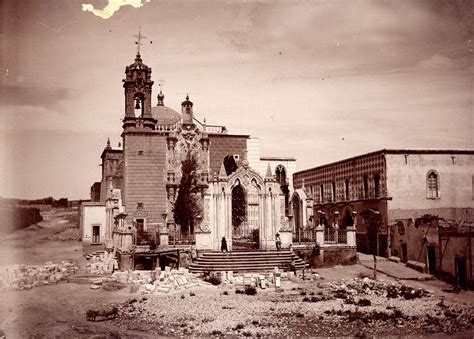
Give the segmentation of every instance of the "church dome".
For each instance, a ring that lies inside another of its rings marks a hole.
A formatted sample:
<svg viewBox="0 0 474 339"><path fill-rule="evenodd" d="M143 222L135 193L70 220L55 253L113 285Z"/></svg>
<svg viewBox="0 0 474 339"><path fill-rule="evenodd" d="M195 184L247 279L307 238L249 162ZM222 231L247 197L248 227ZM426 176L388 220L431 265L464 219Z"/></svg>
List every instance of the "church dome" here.
<svg viewBox="0 0 474 339"><path fill-rule="evenodd" d="M177 122L181 119L181 115L176 111L164 105L164 96L161 90L158 96L158 105L153 107L152 108L151 113L154 119L156 119L158 125L166 125L173 124Z"/></svg>

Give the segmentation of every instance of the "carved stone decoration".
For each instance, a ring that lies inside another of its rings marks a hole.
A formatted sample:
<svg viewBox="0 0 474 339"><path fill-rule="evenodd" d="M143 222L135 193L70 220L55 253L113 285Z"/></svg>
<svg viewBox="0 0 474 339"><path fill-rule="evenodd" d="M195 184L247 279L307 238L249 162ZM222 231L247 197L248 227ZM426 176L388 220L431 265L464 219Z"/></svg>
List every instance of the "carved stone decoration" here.
<svg viewBox="0 0 474 339"><path fill-rule="evenodd" d="M137 218L145 218L148 214L148 212L141 209L139 209L135 212L134 217Z"/></svg>
<svg viewBox="0 0 474 339"><path fill-rule="evenodd" d="M167 155L168 157L168 170L176 172L176 182L180 182L182 174L181 169L181 164L186 158L189 152L194 156L198 164L198 171L202 172L203 171L208 170L207 165L207 155L203 150L200 141L201 134L195 125L186 125L178 129L176 137L176 142L173 150L169 150Z"/></svg>
<svg viewBox="0 0 474 339"><path fill-rule="evenodd" d="M375 197L375 193L374 180L374 176L371 174L368 179L369 187L369 197L371 198Z"/></svg>
<svg viewBox="0 0 474 339"><path fill-rule="evenodd" d="M205 197L203 200L203 219L200 226L201 231L206 232L210 232L210 206L209 197Z"/></svg>
<svg viewBox="0 0 474 339"><path fill-rule="evenodd" d="M385 184L385 177L383 173L380 176L380 186L381 196L384 197L387 195L387 192Z"/></svg>
<svg viewBox="0 0 474 339"><path fill-rule="evenodd" d="M285 203L284 198L280 197L280 225L281 231L289 231L290 229L290 224L288 219L289 218L285 216Z"/></svg>

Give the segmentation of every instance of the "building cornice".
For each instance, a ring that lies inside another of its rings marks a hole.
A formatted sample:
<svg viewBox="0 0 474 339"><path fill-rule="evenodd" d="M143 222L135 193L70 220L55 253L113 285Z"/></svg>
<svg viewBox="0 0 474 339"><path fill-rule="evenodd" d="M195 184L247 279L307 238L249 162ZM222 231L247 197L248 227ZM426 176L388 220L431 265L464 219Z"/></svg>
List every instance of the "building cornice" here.
<svg viewBox="0 0 474 339"><path fill-rule="evenodd" d="M352 157L341 160L327 164L322 165L299 171L293 174L294 176L312 171L326 168L348 162L360 159L367 157L376 155L395 154L451 154L459 154L474 155L474 150L469 150L437 149L383 149L380 150Z"/></svg>

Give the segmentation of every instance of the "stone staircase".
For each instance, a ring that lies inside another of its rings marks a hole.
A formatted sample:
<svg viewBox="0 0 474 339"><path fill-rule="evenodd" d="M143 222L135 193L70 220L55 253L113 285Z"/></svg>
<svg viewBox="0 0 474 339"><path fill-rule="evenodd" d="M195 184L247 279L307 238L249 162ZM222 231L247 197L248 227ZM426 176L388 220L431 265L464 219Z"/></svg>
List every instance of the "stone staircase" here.
<svg viewBox="0 0 474 339"><path fill-rule="evenodd" d="M207 271L232 271L236 273L245 272L268 272L277 267L281 270L285 270L289 269L290 263L294 258L297 270L304 269L305 263L298 256L289 251L234 251L229 253L213 252L205 252L200 254L196 261L190 264L189 269L191 273L201 273Z"/></svg>

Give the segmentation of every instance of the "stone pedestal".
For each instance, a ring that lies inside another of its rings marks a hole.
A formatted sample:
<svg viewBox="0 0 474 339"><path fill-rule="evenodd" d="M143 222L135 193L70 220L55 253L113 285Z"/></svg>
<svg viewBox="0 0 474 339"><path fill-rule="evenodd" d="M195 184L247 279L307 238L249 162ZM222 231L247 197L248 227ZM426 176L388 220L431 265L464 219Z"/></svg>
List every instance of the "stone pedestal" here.
<svg viewBox="0 0 474 339"><path fill-rule="evenodd" d="M212 233L210 232L195 232L195 234L196 248L202 250L216 250L216 248L213 248L213 244ZM219 247L217 250L221 249ZM229 247L229 243L228 241L228 245Z"/></svg>
<svg viewBox="0 0 474 339"><path fill-rule="evenodd" d="M166 229L166 231L161 230L163 231L160 231L160 246L168 246L169 244L169 233Z"/></svg>
<svg viewBox="0 0 474 339"><path fill-rule="evenodd" d="M118 252L119 255L118 256L119 266L121 271L127 271L133 269L133 258L131 254L127 252L123 253L122 252Z"/></svg>
<svg viewBox="0 0 474 339"><path fill-rule="evenodd" d="M287 249L291 244L292 246L292 239L293 234L291 230L287 230L289 231L281 231L279 232L282 244L282 249ZM276 244L275 247L276 249Z"/></svg>
<svg viewBox="0 0 474 339"><path fill-rule="evenodd" d="M352 246L356 246L356 228L354 227L347 227L347 245Z"/></svg>
<svg viewBox="0 0 474 339"><path fill-rule="evenodd" d="M129 250L130 248L133 244L133 233L130 231L118 230L114 230L113 235L113 245L118 249L124 251Z"/></svg>
<svg viewBox="0 0 474 339"><path fill-rule="evenodd" d="M320 225L315 228L316 238L316 242L320 245L322 245L324 242L324 226L323 226Z"/></svg>

